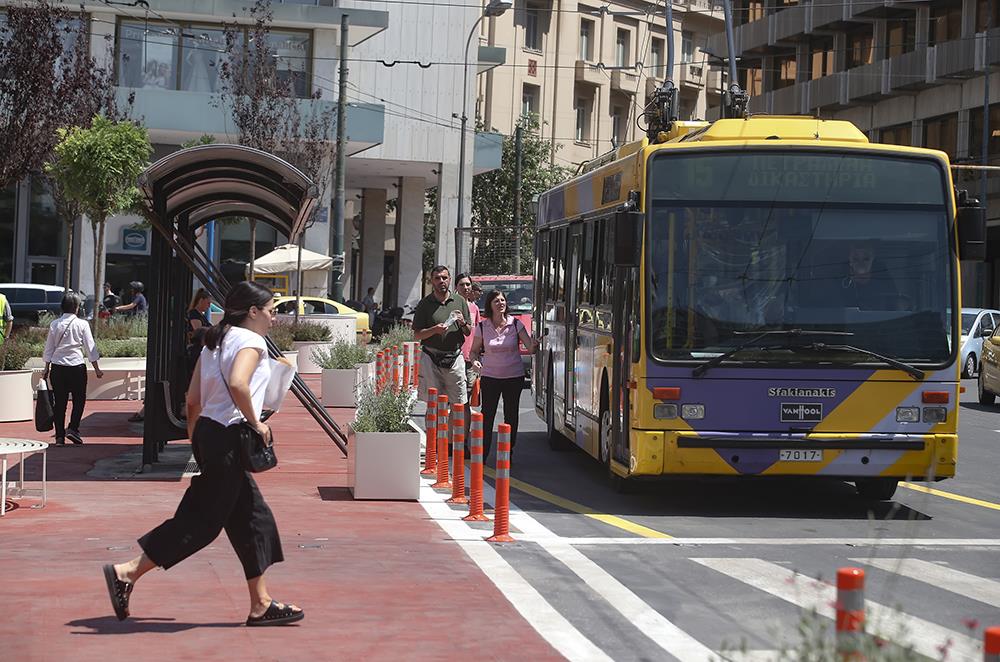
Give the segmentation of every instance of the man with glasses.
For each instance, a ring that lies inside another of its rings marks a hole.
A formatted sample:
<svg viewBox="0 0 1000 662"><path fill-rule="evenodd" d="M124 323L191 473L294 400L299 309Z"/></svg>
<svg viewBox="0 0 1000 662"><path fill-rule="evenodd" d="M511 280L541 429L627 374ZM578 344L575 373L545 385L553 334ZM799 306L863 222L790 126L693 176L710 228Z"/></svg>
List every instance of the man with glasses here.
<svg viewBox="0 0 1000 662"><path fill-rule="evenodd" d="M466 403L466 385L465 362L462 352L463 344L472 331L470 310L466 299L450 291L450 273L447 267L439 265L431 269L432 292L418 303L414 311L412 325L415 339L421 343L420 385L420 398L426 402L428 388L436 388L440 394L448 394L449 404Z"/></svg>

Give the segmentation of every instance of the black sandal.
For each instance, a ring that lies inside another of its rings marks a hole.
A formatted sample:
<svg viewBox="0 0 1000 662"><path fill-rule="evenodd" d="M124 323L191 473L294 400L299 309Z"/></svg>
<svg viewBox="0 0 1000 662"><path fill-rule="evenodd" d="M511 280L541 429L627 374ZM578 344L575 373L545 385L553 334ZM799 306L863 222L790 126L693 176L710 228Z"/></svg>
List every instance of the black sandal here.
<svg viewBox="0 0 1000 662"><path fill-rule="evenodd" d="M108 564L103 566L103 570L107 585L109 595L115 614L119 620L125 620L129 615L129 600L134 584L122 581L118 578L113 565Z"/></svg>
<svg viewBox="0 0 1000 662"><path fill-rule="evenodd" d="M261 616L255 617L247 617L246 626L269 626L289 624L304 619L304 611L300 610L293 610L289 604L279 608L277 601L272 600L267 610Z"/></svg>

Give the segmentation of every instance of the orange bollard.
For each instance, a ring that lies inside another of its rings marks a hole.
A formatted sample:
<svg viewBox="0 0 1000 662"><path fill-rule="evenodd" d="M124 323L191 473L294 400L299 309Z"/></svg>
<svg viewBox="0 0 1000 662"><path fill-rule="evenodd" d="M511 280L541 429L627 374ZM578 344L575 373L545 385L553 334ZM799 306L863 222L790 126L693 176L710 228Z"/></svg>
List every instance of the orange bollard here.
<svg viewBox="0 0 1000 662"><path fill-rule="evenodd" d="M383 365L384 361L383 354L380 350L376 355L376 370L375 387L376 393L381 392L383 370L384 366Z"/></svg>
<svg viewBox="0 0 1000 662"><path fill-rule="evenodd" d="M992 626L987 628L984 633L984 662L1000 662L1000 626Z"/></svg>
<svg viewBox="0 0 1000 662"><path fill-rule="evenodd" d="M865 660L862 650L865 633L864 570L856 567L838 568L837 577L836 625L836 647L841 658L847 660Z"/></svg>
<svg viewBox="0 0 1000 662"><path fill-rule="evenodd" d="M414 352L415 358L413 366L413 384L414 388L419 388L419 371L422 352L418 349L419 345L414 342Z"/></svg>
<svg viewBox="0 0 1000 662"><path fill-rule="evenodd" d="M514 538L509 535L509 500L510 478L510 424L503 423L498 426L498 439L496 457L495 490L495 501L494 532L492 536L485 539L489 542L515 542Z"/></svg>
<svg viewBox="0 0 1000 662"><path fill-rule="evenodd" d="M402 387L404 390L410 388L410 381L412 357L412 353L410 343L404 343L402 347L403 353Z"/></svg>
<svg viewBox="0 0 1000 662"><path fill-rule="evenodd" d="M392 363L392 381L394 388L397 392L400 390L401 382L401 355L399 345L392 347L393 362Z"/></svg>
<svg viewBox="0 0 1000 662"><path fill-rule="evenodd" d="M461 403L455 403L452 409L452 482L453 488L452 497L445 502L455 504L467 504L468 500L465 494L464 449L465 444L464 433L465 405Z"/></svg>
<svg viewBox="0 0 1000 662"><path fill-rule="evenodd" d="M428 397L426 415L426 434L425 463L424 468L421 472L421 475L431 476L436 474L437 460L437 390L431 387L428 391Z"/></svg>
<svg viewBox="0 0 1000 662"><path fill-rule="evenodd" d="M481 406L480 401L480 378L477 376L473 383L472 390L470 398L470 406L474 406L478 407Z"/></svg>
<svg viewBox="0 0 1000 662"><path fill-rule="evenodd" d="M452 485L449 479L448 442L448 395L439 395L437 403L437 480L431 488L446 489L451 489Z"/></svg>
<svg viewBox="0 0 1000 662"><path fill-rule="evenodd" d="M490 521L484 513L483 499L483 414L477 412L471 414L470 475L471 480L470 491L470 513L462 520L469 521Z"/></svg>

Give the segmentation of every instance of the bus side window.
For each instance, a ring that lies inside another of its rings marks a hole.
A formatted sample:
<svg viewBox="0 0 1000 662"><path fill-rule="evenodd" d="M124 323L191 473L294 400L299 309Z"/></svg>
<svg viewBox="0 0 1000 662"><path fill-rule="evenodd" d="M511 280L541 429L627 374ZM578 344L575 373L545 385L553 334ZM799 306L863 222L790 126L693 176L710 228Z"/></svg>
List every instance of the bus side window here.
<svg viewBox="0 0 1000 662"><path fill-rule="evenodd" d="M592 222L585 222L583 229L583 244L582 254L580 258L580 276L578 280L577 297L578 304L588 304L592 303L591 293L593 276L594 230Z"/></svg>

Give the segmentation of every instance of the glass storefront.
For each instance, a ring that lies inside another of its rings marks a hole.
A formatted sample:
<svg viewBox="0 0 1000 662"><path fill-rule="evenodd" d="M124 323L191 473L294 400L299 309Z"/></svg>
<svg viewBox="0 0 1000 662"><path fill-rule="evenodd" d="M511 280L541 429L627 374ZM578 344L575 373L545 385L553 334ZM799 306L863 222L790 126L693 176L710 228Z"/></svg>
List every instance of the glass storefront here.
<svg viewBox="0 0 1000 662"><path fill-rule="evenodd" d="M14 281L15 240L16 232L17 208L16 203L17 198L16 191L16 185L12 185L4 189L0 189L0 282L10 282Z"/></svg>

